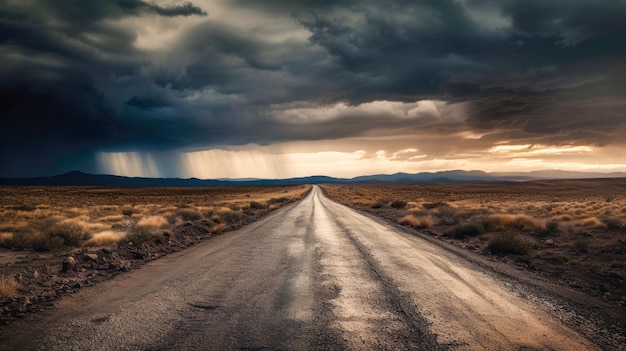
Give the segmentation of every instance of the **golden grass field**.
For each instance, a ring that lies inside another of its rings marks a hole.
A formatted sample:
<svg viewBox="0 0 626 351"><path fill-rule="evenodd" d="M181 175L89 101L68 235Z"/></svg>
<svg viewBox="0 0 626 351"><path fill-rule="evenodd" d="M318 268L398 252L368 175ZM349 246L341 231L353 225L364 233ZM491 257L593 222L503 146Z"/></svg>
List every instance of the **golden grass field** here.
<svg viewBox="0 0 626 351"><path fill-rule="evenodd" d="M0 188L0 298L13 296L17 292L18 286L13 277L22 267L31 264L30 257L52 256L81 248L92 248L114 244L131 242L137 245L147 242L165 245L177 235L200 234L210 236L238 227L255 219L273 209L302 198L311 186L247 186L184 188L147 188L78 187L4 186Z"/></svg>
<svg viewBox="0 0 626 351"><path fill-rule="evenodd" d="M537 272L542 275L561 280L568 285L622 306L626 305L626 179L600 179L596 180L553 180L513 183L493 183L421 184L410 185L388 184L326 185L322 188L334 200L454 243L476 252L509 261Z"/></svg>

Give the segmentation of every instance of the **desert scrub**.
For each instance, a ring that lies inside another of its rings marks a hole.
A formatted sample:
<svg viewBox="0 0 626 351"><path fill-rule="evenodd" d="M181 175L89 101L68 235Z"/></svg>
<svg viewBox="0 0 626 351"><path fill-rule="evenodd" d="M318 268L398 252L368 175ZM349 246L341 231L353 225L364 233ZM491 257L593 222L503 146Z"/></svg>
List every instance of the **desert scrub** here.
<svg viewBox="0 0 626 351"><path fill-rule="evenodd" d="M36 231L23 232L18 235L21 248L26 248L28 241L33 250L40 251L55 251L78 247L82 247L84 243L90 239L92 235L83 227L77 224L63 223L58 223L40 232ZM14 240L16 238L14 233Z"/></svg>
<svg viewBox="0 0 626 351"><path fill-rule="evenodd" d="M6 277L3 275L0 279L0 298L10 298L15 296L19 287L19 283L12 277Z"/></svg>
<svg viewBox="0 0 626 351"><path fill-rule="evenodd" d="M477 236L485 232L485 228L482 223L474 222L468 223L460 224L452 228L444 233L444 235L450 237L458 239L464 239L467 237Z"/></svg>
<svg viewBox="0 0 626 351"><path fill-rule="evenodd" d="M132 207L123 207L121 211L124 216L130 217L134 214L136 214L140 212L140 211Z"/></svg>
<svg viewBox="0 0 626 351"><path fill-rule="evenodd" d="M503 256L510 254L517 255L522 255L528 253L528 246L524 243L518 239L511 233L505 233L496 236L489 241L488 245L488 249L491 253L496 255Z"/></svg>
<svg viewBox="0 0 626 351"><path fill-rule="evenodd" d="M601 221L596 217L588 217L590 218L581 219L577 224L587 229L594 230L603 230L607 229L607 226Z"/></svg>
<svg viewBox="0 0 626 351"><path fill-rule="evenodd" d="M485 227L491 231L504 231L508 229L517 229L525 232L538 231L545 231L545 227L539 222L533 219L532 217L525 215L497 214L488 216L485 220Z"/></svg>
<svg viewBox="0 0 626 351"><path fill-rule="evenodd" d="M432 219L429 217L416 217L412 215L407 215L405 216L399 220L399 223L405 225L409 225L415 228L419 229L423 229L431 227L433 224Z"/></svg>
<svg viewBox="0 0 626 351"><path fill-rule="evenodd" d="M243 218L243 213L239 212L240 211L235 211L227 207L223 207L218 209L215 213L217 216L223 220L228 223L233 223L237 222Z"/></svg>
<svg viewBox="0 0 626 351"><path fill-rule="evenodd" d="M156 241L161 239L162 235L159 234L158 229L151 226L141 225L131 225L126 235L126 240L133 243L134 245L138 245L145 242L152 241Z"/></svg>

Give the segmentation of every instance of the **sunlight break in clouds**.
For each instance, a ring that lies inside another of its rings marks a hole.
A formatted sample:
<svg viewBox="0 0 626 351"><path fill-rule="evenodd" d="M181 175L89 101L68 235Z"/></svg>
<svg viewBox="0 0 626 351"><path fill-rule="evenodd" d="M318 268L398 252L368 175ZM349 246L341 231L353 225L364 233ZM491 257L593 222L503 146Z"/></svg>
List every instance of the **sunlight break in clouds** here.
<svg viewBox="0 0 626 351"><path fill-rule="evenodd" d="M251 151L245 150L235 151L227 150L214 149L210 150L182 153L183 163L183 172L186 177L191 177L203 179L228 178L283 178L289 175L284 168L286 163L283 155L277 154L270 154L252 150Z"/></svg>
<svg viewBox="0 0 626 351"><path fill-rule="evenodd" d="M398 119L421 118L441 118L445 116L439 111L442 108L450 111L450 106L444 102L440 101L425 100L408 103L394 101L378 100L373 102L363 103L355 106L351 106L344 102L337 103L329 106L310 106L306 103L277 105L273 107L273 114L277 120L288 123L299 124L326 122L336 120L346 116L358 116L361 118L369 118L393 117ZM456 115L457 119L462 116Z"/></svg>

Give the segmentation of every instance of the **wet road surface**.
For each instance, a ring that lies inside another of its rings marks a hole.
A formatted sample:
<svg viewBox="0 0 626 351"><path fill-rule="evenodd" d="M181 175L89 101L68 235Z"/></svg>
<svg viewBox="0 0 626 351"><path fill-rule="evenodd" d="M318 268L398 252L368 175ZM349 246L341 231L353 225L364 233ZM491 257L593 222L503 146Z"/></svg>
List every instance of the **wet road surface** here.
<svg viewBox="0 0 626 351"><path fill-rule="evenodd" d="M28 317L0 330L6 337L0 349L85 350L480 350L594 350L599 348L546 312L539 297L530 298L515 285L432 243L370 218L326 198L317 186L306 198L240 230L213 238L199 245L150 263L142 268L89 288L58 301L56 309Z"/></svg>

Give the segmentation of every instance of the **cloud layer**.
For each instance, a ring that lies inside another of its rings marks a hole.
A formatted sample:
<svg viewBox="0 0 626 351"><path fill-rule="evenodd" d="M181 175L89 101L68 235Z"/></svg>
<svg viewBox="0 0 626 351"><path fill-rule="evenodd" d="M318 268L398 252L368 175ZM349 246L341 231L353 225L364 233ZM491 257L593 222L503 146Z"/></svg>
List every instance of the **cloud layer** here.
<svg viewBox="0 0 626 351"><path fill-rule="evenodd" d="M626 149L626 3L618 0L541 1L537 0L299 1L295 4L276 0L200 1L188 2L125 0L80 1L6 0L0 2L0 103L3 131L0 141L0 176L44 175L78 168L88 171L102 171L102 155L132 155L133 160L147 159L147 154L166 155L150 164L158 175L184 175L172 154L257 144L309 143L309 151L344 152L352 156L358 149L370 156L383 149L390 158L403 150L417 150L415 161L483 158L500 145L539 145L546 150L574 150L592 158L595 152ZM524 153L524 157L546 159L546 153Z"/></svg>

